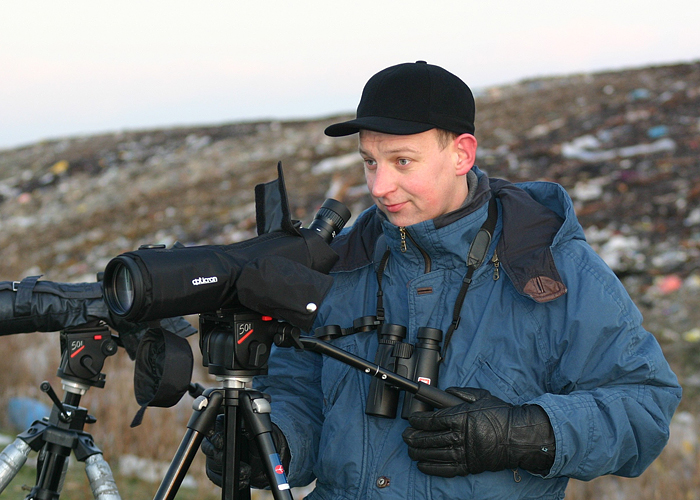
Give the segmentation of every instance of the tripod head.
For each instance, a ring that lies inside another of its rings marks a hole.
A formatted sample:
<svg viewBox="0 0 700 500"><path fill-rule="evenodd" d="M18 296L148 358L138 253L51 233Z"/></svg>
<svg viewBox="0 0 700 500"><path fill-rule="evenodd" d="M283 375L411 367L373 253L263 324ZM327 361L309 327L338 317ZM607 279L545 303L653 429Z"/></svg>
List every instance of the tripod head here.
<svg viewBox="0 0 700 500"><path fill-rule="evenodd" d="M98 320L81 326L65 329L60 332L61 361L56 375L61 378L65 396L63 402L59 399L48 381L43 381L40 387L42 391L48 395L55 405L50 421L57 424L59 416L61 421L70 423L80 429L86 423L91 423L95 421L94 417L88 416L86 410L78 407L81 398L87 391L91 387L103 388L105 384L105 374L101 372L106 357L116 354L118 347L116 341L112 338L109 328ZM68 411L65 405L70 405L75 411Z"/></svg>
<svg viewBox="0 0 700 500"><path fill-rule="evenodd" d="M210 374L223 378L236 377L250 378L267 373L267 363L272 345L276 337L299 334L299 329L287 323L278 321L269 316L265 316L247 309L240 308L233 310L226 310L215 313L200 315L200 348L203 359L203 366L207 367Z"/></svg>
<svg viewBox="0 0 700 500"><path fill-rule="evenodd" d="M63 380L64 389L70 392L81 391L83 395L88 388L83 389L82 386L103 388L105 384L105 374L100 373L106 358L116 354L118 347L107 326L98 321L80 326L63 330L60 334L61 354L61 362L56 375Z"/></svg>

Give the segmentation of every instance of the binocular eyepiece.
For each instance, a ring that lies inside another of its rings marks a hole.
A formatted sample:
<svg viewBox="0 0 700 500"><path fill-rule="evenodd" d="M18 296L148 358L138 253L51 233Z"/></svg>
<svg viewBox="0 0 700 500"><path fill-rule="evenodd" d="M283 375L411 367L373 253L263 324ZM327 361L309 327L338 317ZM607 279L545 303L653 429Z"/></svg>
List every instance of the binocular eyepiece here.
<svg viewBox="0 0 700 500"><path fill-rule="evenodd" d="M406 378L433 386L437 386L440 360L440 344L442 340L442 330L426 327L419 328L415 345L405 342L406 330L404 326L384 323L378 327L379 343L374 363ZM396 418L400 390L386 381L374 378L370 385L365 413L370 415L387 418ZM416 399L413 394L406 393L403 404L401 417L407 419L413 413L417 411L431 411L433 407Z"/></svg>

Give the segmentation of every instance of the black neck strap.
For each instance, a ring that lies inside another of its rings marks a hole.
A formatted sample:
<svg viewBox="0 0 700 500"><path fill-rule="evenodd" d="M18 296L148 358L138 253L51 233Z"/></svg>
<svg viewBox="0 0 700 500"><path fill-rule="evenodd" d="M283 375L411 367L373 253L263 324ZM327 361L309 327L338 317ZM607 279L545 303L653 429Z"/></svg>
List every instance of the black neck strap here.
<svg viewBox="0 0 700 500"><path fill-rule="evenodd" d="M455 303L453 311L453 319L445 335L445 341L443 346L442 359L444 359L449 343L454 332L459 325L461 318L461 310L474 273L482 264L488 252L496 225L498 216L498 210L495 196L492 195L489 204L488 215L486 220L475 237L470 247L467 259L467 263L468 267Z"/></svg>
<svg viewBox="0 0 700 500"><path fill-rule="evenodd" d="M377 307L376 318L379 323L383 323L385 319L385 311L383 305L383 293L381 285L383 279L384 271L386 267L388 260L390 256L390 250L388 247L383 255L378 268L377 273L378 290L377 295Z"/></svg>

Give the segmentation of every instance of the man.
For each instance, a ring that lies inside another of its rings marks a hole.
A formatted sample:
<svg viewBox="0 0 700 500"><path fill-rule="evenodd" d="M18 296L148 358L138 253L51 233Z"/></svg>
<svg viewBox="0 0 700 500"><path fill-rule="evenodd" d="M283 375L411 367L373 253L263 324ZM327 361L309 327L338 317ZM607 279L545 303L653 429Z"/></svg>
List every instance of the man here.
<svg viewBox="0 0 700 500"><path fill-rule="evenodd" d="M368 400L376 401L370 377L335 360L312 353L275 348L270 358L268 375L257 380L258 387L272 396L274 433L293 487L317 481L311 499L424 498L562 498L569 477L586 480L605 474L638 476L658 455L668 439L668 425L682 393L653 336L641 327L642 317L616 277L586 243L568 196L560 186L550 183L511 184L489 178L475 166L474 101L470 90L459 78L441 68L421 61L389 67L372 77L366 85L354 120L329 126L325 133L333 137L359 133L359 150L364 162L367 184L375 205L332 242L341 259L332 271L335 284L319 309L316 326L333 325L349 328L358 317L376 315L381 323L406 326L406 341L416 345L418 329L428 327L443 331L438 385L465 402L447 409L414 413L409 420L365 414ZM337 347L372 360L378 348L377 332L359 332L332 340ZM253 485L264 485L263 480L253 464ZM207 472L215 476L216 460L209 459Z"/></svg>

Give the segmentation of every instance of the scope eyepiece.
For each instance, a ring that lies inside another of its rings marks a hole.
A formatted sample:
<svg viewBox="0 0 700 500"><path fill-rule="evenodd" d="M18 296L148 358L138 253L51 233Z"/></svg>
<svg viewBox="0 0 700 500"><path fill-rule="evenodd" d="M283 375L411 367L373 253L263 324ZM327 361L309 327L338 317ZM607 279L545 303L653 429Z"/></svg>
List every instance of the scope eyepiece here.
<svg viewBox="0 0 700 500"><path fill-rule="evenodd" d="M343 228L350 218L351 213L345 205L335 200L329 198L323 204L318 211L308 228L316 232L329 244L333 239Z"/></svg>

